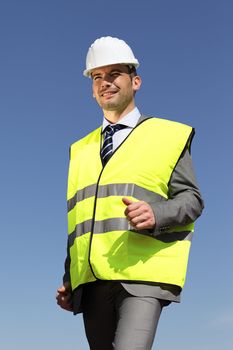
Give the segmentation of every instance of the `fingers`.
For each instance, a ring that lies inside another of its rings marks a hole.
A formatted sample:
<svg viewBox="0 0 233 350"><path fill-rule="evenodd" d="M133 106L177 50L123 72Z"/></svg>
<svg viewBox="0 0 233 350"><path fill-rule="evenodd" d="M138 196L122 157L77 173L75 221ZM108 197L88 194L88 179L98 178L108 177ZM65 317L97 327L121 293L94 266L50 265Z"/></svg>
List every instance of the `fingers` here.
<svg viewBox="0 0 233 350"><path fill-rule="evenodd" d="M63 309L68 311L72 311L73 310L72 305L71 299L67 297L59 296L57 298L57 304Z"/></svg>
<svg viewBox="0 0 233 350"><path fill-rule="evenodd" d="M150 220L150 216L149 212L142 212L141 214L140 210L136 210L132 212L131 211L128 215L128 218L132 225L135 226L139 225L141 223L146 222Z"/></svg>
<svg viewBox="0 0 233 350"><path fill-rule="evenodd" d="M140 209L141 203L145 203L143 202L134 202L125 197L122 198L123 203L127 206L125 210L125 215L127 216L129 212L134 211L132 210L137 210L139 207Z"/></svg>
<svg viewBox="0 0 233 350"><path fill-rule="evenodd" d="M67 296L59 295L55 298L57 299L57 304L62 308L68 311L72 311L72 301L71 296Z"/></svg>
<svg viewBox="0 0 233 350"><path fill-rule="evenodd" d="M70 284L65 284L64 282L64 285L57 289L56 300L57 300L57 304L62 308L68 311L72 311L72 295L71 291Z"/></svg>
<svg viewBox="0 0 233 350"><path fill-rule="evenodd" d="M132 200L127 200L126 202L125 197L123 201L127 206L127 207L124 212L131 225L132 226L136 229L138 230L149 229L153 228L155 225L155 217L152 209L149 204L143 201L135 202L130 201Z"/></svg>

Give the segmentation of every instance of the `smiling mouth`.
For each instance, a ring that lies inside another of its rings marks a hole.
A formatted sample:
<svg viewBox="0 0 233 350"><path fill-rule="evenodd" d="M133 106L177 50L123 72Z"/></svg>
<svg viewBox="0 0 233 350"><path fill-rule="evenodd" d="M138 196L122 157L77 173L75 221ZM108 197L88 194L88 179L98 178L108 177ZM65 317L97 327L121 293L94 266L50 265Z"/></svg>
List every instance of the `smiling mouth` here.
<svg viewBox="0 0 233 350"><path fill-rule="evenodd" d="M103 97L110 97L116 94L118 91L106 91L100 95Z"/></svg>

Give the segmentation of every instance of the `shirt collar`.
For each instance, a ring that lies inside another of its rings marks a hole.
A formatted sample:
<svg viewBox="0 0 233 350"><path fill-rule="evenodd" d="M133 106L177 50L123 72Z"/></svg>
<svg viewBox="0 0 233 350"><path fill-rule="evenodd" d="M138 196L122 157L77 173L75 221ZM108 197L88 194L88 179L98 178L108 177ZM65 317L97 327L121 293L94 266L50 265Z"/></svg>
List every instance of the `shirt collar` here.
<svg viewBox="0 0 233 350"><path fill-rule="evenodd" d="M135 107L135 108L121 119L120 118L119 124L121 124L133 129L136 126L141 115L137 107ZM110 123L104 116L102 126L102 131L103 133L105 129L108 125L112 125L112 123Z"/></svg>

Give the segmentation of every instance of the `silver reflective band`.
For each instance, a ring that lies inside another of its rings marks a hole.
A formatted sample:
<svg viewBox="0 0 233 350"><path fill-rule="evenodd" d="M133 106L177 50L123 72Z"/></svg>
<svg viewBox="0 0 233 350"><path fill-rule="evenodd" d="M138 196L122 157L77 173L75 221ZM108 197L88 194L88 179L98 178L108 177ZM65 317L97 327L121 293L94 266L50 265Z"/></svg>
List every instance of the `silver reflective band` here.
<svg viewBox="0 0 233 350"><path fill-rule="evenodd" d="M104 198L110 196L131 196L136 198L140 200L144 199L143 200L147 202L156 201L162 201L166 200L166 198L154 192L132 183L121 183L117 184L99 185L97 195L98 198ZM68 200L67 204L68 208L68 212L75 207L76 203L88 198L95 196L96 190L96 184L85 187L77 192L72 198Z"/></svg>
<svg viewBox="0 0 233 350"><path fill-rule="evenodd" d="M94 226L93 233L96 234L100 234L113 231L126 231L130 230L130 225L127 219L125 218L111 218L113 219L108 219L101 221L95 221ZM69 243L70 248L74 243L75 238L79 237L84 234L91 232L92 226L92 220L88 220L82 223L78 224L77 223L75 230L68 236Z"/></svg>
<svg viewBox="0 0 233 350"><path fill-rule="evenodd" d="M67 202L67 204L68 212L72 210L75 207L76 203L88 198L95 196L96 188L96 184L88 186L83 189L77 191L75 195L70 199Z"/></svg>
<svg viewBox="0 0 233 350"><path fill-rule="evenodd" d="M95 221L93 233L95 234L99 234L107 232L116 231L121 231L125 230L126 231L130 230L130 225L127 219L125 218L110 218L112 219L108 219L101 221Z"/></svg>
<svg viewBox="0 0 233 350"><path fill-rule="evenodd" d="M150 237L161 241L165 243L169 243L177 241L186 240L191 241L193 233L188 231L182 232L172 232L160 234L158 235L151 233L151 230L133 230L126 218L112 218L101 221L95 221L93 231L94 234L103 234L107 232L116 231L130 231L135 232L138 234L143 234ZM92 220L88 220L76 225L75 230L70 234L68 238L70 248L73 245L76 238L81 236L87 233L90 233L92 228Z"/></svg>
<svg viewBox="0 0 233 350"><path fill-rule="evenodd" d="M70 248L73 244L74 244L75 238L85 234L91 231L92 224L92 220L91 219L76 225L75 230L71 233L69 234L68 239L68 244Z"/></svg>

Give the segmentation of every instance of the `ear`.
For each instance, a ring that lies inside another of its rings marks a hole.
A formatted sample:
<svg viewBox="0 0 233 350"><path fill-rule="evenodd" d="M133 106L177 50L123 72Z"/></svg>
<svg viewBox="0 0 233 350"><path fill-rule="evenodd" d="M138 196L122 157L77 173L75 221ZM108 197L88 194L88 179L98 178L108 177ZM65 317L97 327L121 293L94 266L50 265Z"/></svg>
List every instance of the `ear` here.
<svg viewBox="0 0 233 350"><path fill-rule="evenodd" d="M95 93L93 85L92 86L92 92L93 98L97 98L95 96Z"/></svg>
<svg viewBox="0 0 233 350"><path fill-rule="evenodd" d="M141 77L137 75L132 78L132 83L133 89L135 92L139 90L141 86L142 82Z"/></svg>

